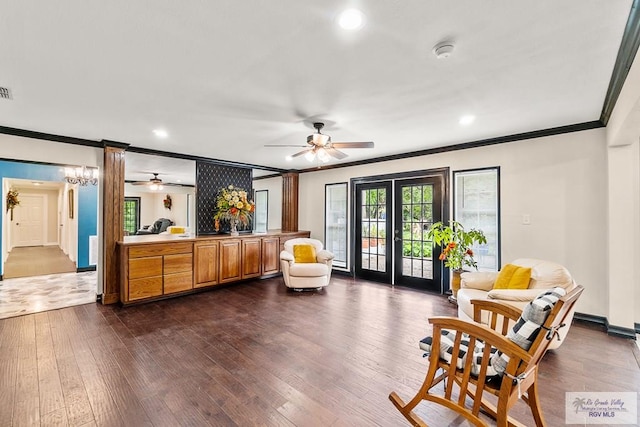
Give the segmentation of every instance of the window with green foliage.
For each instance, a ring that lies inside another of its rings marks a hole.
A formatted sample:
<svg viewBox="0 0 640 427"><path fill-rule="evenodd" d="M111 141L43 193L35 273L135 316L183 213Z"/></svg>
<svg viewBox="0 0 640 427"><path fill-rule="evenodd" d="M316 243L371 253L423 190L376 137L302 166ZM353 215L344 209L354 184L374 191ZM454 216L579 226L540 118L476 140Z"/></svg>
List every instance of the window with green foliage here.
<svg viewBox="0 0 640 427"><path fill-rule="evenodd" d="M124 228L125 234L134 235L140 227L140 197L126 197L124 203Z"/></svg>
<svg viewBox="0 0 640 427"><path fill-rule="evenodd" d="M487 240L486 244L473 246L474 258L478 265L478 270L489 271L497 271L500 266L499 188L499 167L459 171L454 172L454 219L460 223L468 230L473 228L482 230Z"/></svg>
<svg viewBox="0 0 640 427"><path fill-rule="evenodd" d="M427 237L427 232L433 221L433 184L409 184L401 186L402 204L402 241L403 275L431 279L433 275L431 265L433 244Z"/></svg>

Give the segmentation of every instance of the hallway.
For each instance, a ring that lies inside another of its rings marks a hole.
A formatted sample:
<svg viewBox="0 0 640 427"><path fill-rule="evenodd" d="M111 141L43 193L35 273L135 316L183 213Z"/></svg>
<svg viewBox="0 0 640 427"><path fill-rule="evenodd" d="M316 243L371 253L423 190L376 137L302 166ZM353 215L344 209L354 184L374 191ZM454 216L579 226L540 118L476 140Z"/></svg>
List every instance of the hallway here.
<svg viewBox="0 0 640 427"><path fill-rule="evenodd" d="M5 279L63 273L76 273L76 266L62 250L57 246L44 246L16 247L11 250L7 259L4 265L4 271L3 278Z"/></svg>

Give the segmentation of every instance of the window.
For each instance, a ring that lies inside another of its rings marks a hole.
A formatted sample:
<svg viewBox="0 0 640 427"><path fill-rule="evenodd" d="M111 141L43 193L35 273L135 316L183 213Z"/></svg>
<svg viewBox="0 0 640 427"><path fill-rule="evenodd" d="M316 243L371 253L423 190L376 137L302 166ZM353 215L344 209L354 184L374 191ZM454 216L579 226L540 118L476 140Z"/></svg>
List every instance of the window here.
<svg viewBox="0 0 640 427"><path fill-rule="evenodd" d="M347 183L338 183L336 184L327 184L325 187L325 248L334 254L333 266L347 268Z"/></svg>
<svg viewBox="0 0 640 427"><path fill-rule="evenodd" d="M254 218L255 230L253 231L260 232L267 232L268 228L268 190L259 190L255 192L255 211Z"/></svg>
<svg viewBox="0 0 640 427"><path fill-rule="evenodd" d="M140 227L140 197L125 197L124 206L124 227L125 235L134 235Z"/></svg>
<svg viewBox="0 0 640 427"><path fill-rule="evenodd" d="M500 264L499 195L499 167L491 168L461 171L454 172L454 219L459 222L467 229L475 228L483 231L487 239L487 244L474 247L475 257L479 270L490 271L498 271Z"/></svg>

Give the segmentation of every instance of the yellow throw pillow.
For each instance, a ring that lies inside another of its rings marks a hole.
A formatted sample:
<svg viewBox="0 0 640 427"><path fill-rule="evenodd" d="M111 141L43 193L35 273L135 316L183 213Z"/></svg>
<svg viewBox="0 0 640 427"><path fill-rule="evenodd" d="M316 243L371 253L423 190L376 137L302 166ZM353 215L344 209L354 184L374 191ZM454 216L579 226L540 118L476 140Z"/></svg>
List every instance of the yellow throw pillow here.
<svg viewBox="0 0 640 427"><path fill-rule="evenodd" d="M506 264L500 271L492 289L526 289L528 288L531 275L531 268L522 267L511 264Z"/></svg>
<svg viewBox="0 0 640 427"><path fill-rule="evenodd" d="M175 226L171 228L170 233L171 234L184 234L185 232L185 227L177 227Z"/></svg>
<svg viewBox="0 0 640 427"><path fill-rule="evenodd" d="M303 244L301 245L293 245L293 252L294 258L296 263L316 263L316 257L315 246L308 244Z"/></svg>

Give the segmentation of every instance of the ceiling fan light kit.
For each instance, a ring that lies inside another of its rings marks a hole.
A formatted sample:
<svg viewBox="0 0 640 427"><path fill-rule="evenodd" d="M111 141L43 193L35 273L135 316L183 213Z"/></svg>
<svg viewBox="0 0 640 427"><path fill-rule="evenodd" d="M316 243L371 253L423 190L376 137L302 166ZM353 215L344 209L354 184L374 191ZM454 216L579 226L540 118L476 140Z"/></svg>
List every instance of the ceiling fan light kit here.
<svg viewBox="0 0 640 427"><path fill-rule="evenodd" d="M148 186L150 190L154 191L163 190L164 187L163 182L160 178L158 178L159 173L152 173L153 177L148 181L137 181L132 183L132 185L135 185Z"/></svg>
<svg viewBox="0 0 640 427"><path fill-rule="evenodd" d="M326 164L332 157L339 160L346 158L347 154L336 149L339 148L347 149L356 148L374 148L374 143L370 141L364 142L332 142L331 136L321 133L321 129L325 126L323 122L316 122L312 125L318 132L308 136L306 141L309 146L303 150L287 157L287 161L303 155L310 163L317 159ZM266 145L266 147L289 147L292 145L279 145Z"/></svg>

